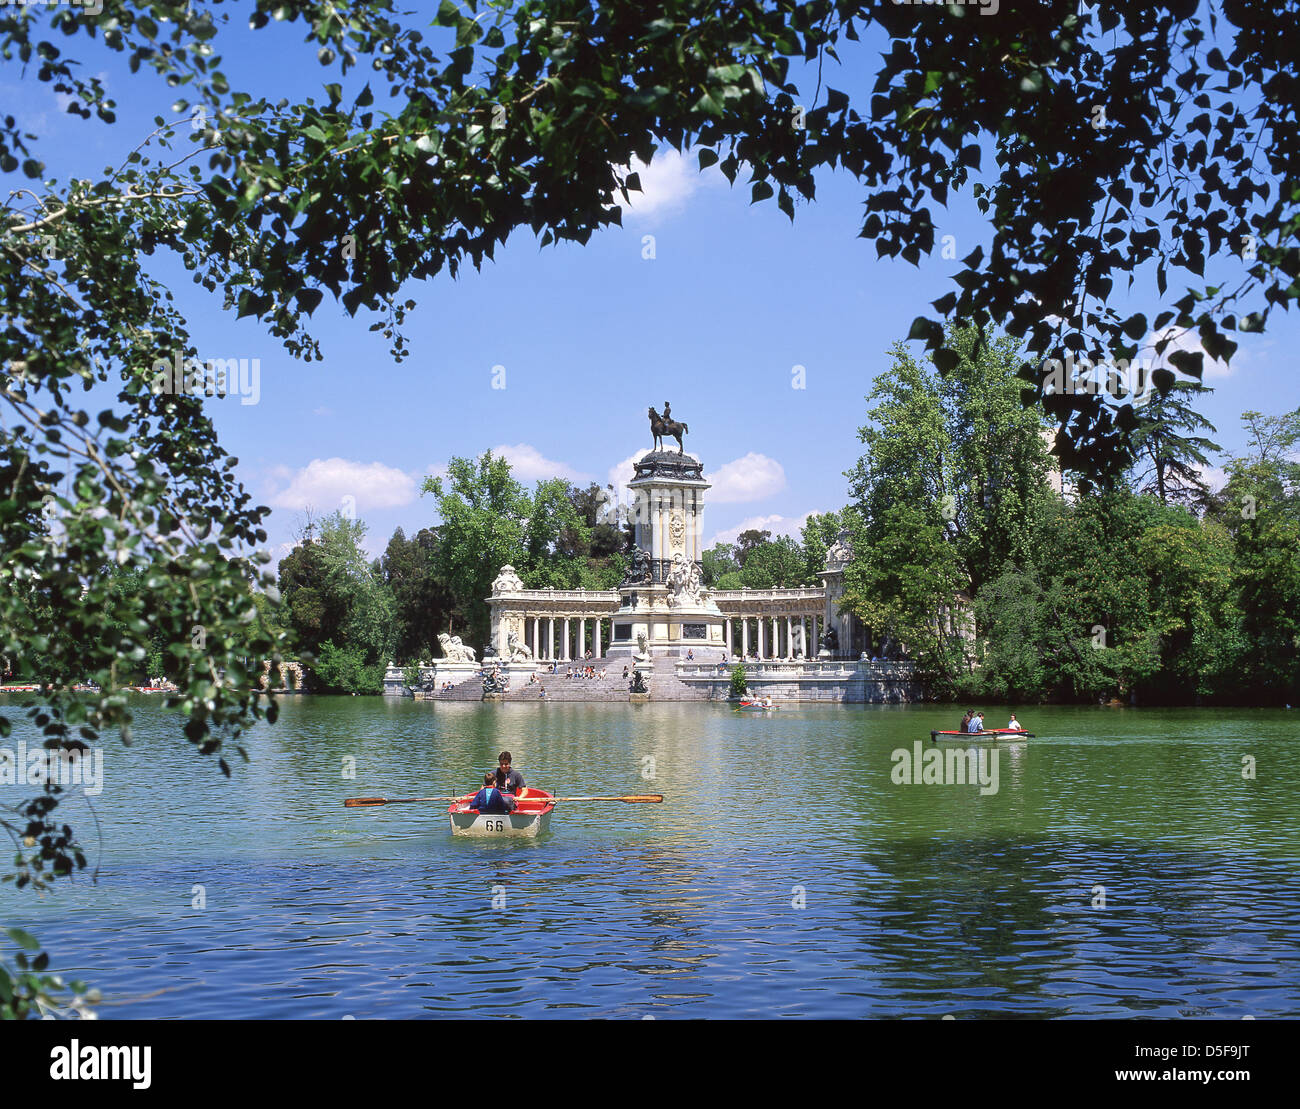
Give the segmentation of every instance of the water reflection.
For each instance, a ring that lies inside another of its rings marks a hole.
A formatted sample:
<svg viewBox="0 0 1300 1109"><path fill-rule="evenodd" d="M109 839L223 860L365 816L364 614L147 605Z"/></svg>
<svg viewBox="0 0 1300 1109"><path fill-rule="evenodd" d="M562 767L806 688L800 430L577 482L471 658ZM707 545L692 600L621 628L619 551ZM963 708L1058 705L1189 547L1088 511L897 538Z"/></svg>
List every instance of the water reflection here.
<svg viewBox="0 0 1300 1109"><path fill-rule="evenodd" d="M167 734L160 709L142 707L135 748L108 751L106 788L96 805L106 833L100 884L76 883L40 902L0 889L0 915L47 940L59 972L80 973L107 991L106 1016L404 1017L438 1015L791 1016L960 1016L1295 1015L1300 997L1295 803L1300 761L1284 714L1035 709L1036 741L998 745L998 791L986 795L970 785L897 785L890 753L927 737L936 715L926 708L806 709L762 717L706 705L431 705L346 698L290 701L278 726L250 737L254 760L229 783ZM466 789L507 747L530 783L569 793L663 792L663 806L560 805L545 838L482 842L448 835L444 804L342 810L345 795L422 796ZM1243 753L1267 754L1255 779L1241 777ZM191 907L194 886L206 889L206 908Z"/></svg>

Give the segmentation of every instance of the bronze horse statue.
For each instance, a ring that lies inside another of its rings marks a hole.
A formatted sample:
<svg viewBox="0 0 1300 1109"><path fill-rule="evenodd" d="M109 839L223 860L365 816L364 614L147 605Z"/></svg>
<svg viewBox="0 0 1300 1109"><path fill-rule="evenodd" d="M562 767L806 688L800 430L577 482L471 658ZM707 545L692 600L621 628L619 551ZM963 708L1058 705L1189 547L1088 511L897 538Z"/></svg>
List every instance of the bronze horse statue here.
<svg viewBox="0 0 1300 1109"><path fill-rule="evenodd" d="M683 422L678 422L659 415L652 405L648 410L652 433L655 443L655 449L663 449L663 439L665 435L676 439L679 446L679 453L684 453L684 449L682 436L689 431L687 424Z"/></svg>

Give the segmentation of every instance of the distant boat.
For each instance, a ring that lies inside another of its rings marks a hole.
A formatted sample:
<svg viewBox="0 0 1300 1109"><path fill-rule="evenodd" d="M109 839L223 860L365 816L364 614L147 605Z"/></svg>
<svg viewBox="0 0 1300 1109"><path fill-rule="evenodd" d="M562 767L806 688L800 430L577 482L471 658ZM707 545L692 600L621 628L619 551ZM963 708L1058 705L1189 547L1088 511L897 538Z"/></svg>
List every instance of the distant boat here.
<svg viewBox="0 0 1300 1109"><path fill-rule="evenodd" d="M930 734L933 742L939 740L977 739L1008 740L1036 738L1034 734L1023 730L1013 729L996 729L972 733L957 731L946 731L932 730Z"/></svg>
<svg viewBox="0 0 1300 1109"><path fill-rule="evenodd" d="M779 706L766 704L760 700L743 700L736 706L739 710L760 712L763 711L776 711Z"/></svg>

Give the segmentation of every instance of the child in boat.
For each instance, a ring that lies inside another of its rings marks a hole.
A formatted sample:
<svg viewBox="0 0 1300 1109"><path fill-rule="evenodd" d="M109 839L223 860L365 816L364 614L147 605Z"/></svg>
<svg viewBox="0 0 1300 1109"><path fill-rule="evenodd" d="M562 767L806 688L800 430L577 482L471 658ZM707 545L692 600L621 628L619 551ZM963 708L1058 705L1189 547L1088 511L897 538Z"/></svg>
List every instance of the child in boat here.
<svg viewBox="0 0 1300 1109"><path fill-rule="evenodd" d="M525 783L521 774L516 770L512 769L512 757L510 751L503 751L499 754L498 765L498 784L506 792L518 795L525 789Z"/></svg>
<svg viewBox="0 0 1300 1109"><path fill-rule="evenodd" d="M510 813L517 808L517 802L515 798L497 787L497 774L491 770L484 775L484 786L469 803L469 807L477 810L481 813L496 814Z"/></svg>
<svg viewBox="0 0 1300 1109"><path fill-rule="evenodd" d="M1009 722L1006 729L1015 731L1024 730L1014 713L1012 713Z"/></svg>

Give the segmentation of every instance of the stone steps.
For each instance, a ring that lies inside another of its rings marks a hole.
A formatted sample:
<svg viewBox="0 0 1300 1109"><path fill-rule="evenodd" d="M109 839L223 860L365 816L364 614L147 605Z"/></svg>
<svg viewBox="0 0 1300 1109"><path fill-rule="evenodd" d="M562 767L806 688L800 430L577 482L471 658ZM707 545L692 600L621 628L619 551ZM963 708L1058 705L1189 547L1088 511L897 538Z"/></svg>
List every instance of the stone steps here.
<svg viewBox="0 0 1300 1109"><path fill-rule="evenodd" d="M612 660L608 658L595 658L574 664L562 664L554 675L543 670L537 672L538 682L530 684L525 683L511 690L506 699L510 701L541 701L541 688L545 689L547 701L561 702L606 701L626 701L631 677L623 678L624 660ZM565 672L571 665L576 669L590 665L598 672L603 669L608 670L605 678L565 678Z"/></svg>

